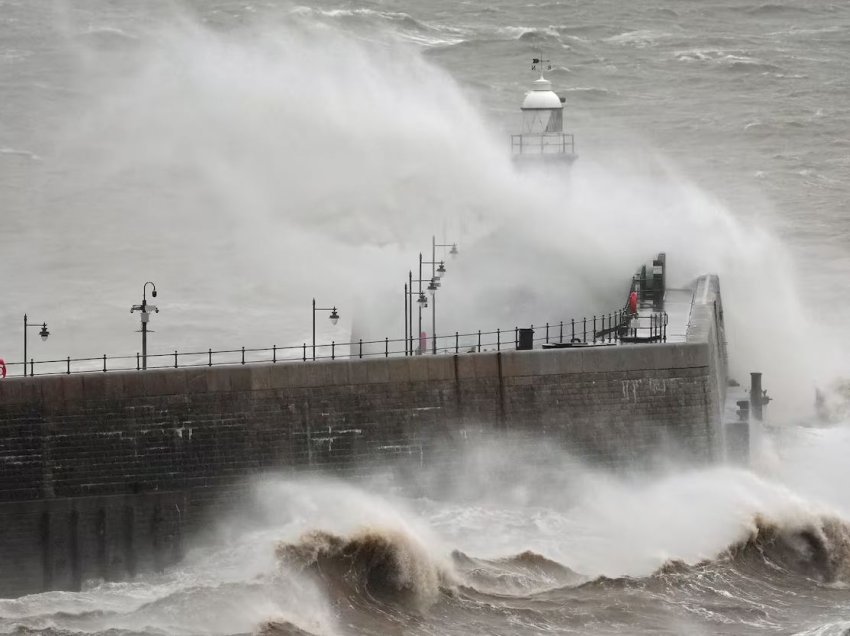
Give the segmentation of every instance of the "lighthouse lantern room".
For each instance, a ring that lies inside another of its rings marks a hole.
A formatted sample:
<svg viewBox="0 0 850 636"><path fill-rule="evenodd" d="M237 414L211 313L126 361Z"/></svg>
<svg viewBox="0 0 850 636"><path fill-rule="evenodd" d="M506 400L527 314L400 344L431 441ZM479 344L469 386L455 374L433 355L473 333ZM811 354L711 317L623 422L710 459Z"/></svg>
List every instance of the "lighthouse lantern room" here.
<svg viewBox="0 0 850 636"><path fill-rule="evenodd" d="M539 70L539 78L533 82L531 90L527 92L521 107L522 115L521 133L512 135L512 150L515 160L540 160L564 162L570 163L575 160L574 136L563 132L563 123L564 99L559 97L552 89L552 83L543 76L544 66L549 69L548 60L535 57L532 61L532 70Z"/></svg>

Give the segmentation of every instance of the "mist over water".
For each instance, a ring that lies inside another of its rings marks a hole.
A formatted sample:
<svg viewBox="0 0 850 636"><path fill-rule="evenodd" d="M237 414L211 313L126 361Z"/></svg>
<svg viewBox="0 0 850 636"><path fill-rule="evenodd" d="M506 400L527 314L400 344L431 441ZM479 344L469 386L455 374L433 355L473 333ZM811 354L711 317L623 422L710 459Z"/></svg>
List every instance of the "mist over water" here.
<svg viewBox="0 0 850 636"><path fill-rule="evenodd" d="M0 257L4 274L0 321L0 358L20 360L20 314L50 323L51 338L29 350L38 359L137 352L138 317L127 312L145 279L160 289L152 351L298 345L310 339L310 299L341 308L337 331L320 324L319 341L402 337L401 286L432 238L460 244L438 297L438 332L503 328L607 312L622 304L629 274L659 251L667 252L674 287L708 271L720 274L733 377L764 371L772 421L786 425L755 448L753 470L669 466L652 474L611 473L544 448L516 457L516 448L500 439L460 463L453 474L344 483L329 478L273 479L256 485L250 516L236 511L177 568L124 583L89 582L81 593L52 593L0 602L0 631L63 633L498 633L613 633L626 624L643 633L843 633L847 608L847 457L846 402L834 392L832 428L790 426L813 421L814 389L847 377L848 340L841 306L848 274L846 78L847 9L837 4L721 2L629 8L610 3L460 5L208 4L86 5L0 1ZM565 175L518 173L509 159L507 137L530 79L525 60L542 48L553 60L553 87L567 97L566 128L576 133L579 161Z"/></svg>

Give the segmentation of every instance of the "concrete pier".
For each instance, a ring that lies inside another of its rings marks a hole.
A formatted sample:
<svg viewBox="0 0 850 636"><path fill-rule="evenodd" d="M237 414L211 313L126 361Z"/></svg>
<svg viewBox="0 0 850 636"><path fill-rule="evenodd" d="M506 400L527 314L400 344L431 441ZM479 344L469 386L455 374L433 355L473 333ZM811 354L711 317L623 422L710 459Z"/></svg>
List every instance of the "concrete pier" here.
<svg viewBox="0 0 850 636"><path fill-rule="evenodd" d="M144 570L161 568L181 557L184 541L238 496L248 478L264 471L315 470L351 473L390 463L452 462L452 454L506 430L521 439L546 440L588 461L641 463L672 452L702 463L725 457L722 415L726 383L726 356L718 278L708 275L697 282L680 342L543 350L490 352L448 355L289 363L8 379L0 384L0 595L7 596L52 589L76 589L87 578L118 579Z"/></svg>

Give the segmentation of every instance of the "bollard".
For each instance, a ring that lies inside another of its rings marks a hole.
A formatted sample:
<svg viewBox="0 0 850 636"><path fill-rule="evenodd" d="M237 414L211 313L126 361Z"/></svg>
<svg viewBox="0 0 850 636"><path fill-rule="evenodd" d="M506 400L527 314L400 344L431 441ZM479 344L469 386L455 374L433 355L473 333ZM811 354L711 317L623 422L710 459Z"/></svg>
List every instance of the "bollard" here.
<svg viewBox="0 0 850 636"><path fill-rule="evenodd" d="M70 374L70 356L68 356L67 359L67 367L66 374Z"/></svg>
<svg viewBox="0 0 850 636"><path fill-rule="evenodd" d="M303 361L307 362L305 361L307 360L306 353L306 343L304 343L303 346Z"/></svg>
<svg viewBox="0 0 850 636"><path fill-rule="evenodd" d="M212 365L212 351L210 347L208 350L208 366L211 367Z"/></svg>
<svg viewBox="0 0 850 636"><path fill-rule="evenodd" d="M276 345L273 345L273 363L276 363Z"/></svg>
<svg viewBox="0 0 850 636"><path fill-rule="evenodd" d="M241 349L241 364L244 365L245 363L245 349L244 345Z"/></svg>
<svg viewBox="0 0 850 636"><path fill-rule="evenodd" d="M107 357L105 353L103 356L103 372L106 372L107 370Z"/></svg>
<svg viewBox="0 0 850 636"><path fill-rule="evenodd" d="M174 367L175 369L178 368L178 353L176 349L174 352Z"/></svg>
<svg viewBox="0 0 850 636"><path fill-rule="evenodd" d="M331 351L331 359L334 360L335 358L335 341L332 340Z"/></svg>
<svg viewBox="0 0 850 636"><path fill-rule="evenodd" d="M136 360L137 358L137 371L139 371L141 369L140 364L140 355L137 351Z"/></svg>
<svg viewBox="0 0 850 636"><path fill-rule="evenodd" d="M363 354L363 341L361 337L359 340L359 358L361 358L362 360Z"/></svg>

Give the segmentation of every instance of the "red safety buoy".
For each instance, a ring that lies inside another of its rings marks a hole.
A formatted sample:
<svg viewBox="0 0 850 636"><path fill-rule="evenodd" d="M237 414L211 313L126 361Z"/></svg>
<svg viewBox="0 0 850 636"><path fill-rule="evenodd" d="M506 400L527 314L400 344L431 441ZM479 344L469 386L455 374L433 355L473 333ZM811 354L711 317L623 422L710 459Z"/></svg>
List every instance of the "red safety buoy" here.
<svg viewBox="0 0 850 636"><path fill-rule="evenodd" d="M7 370L5 360L1 358L0 359L0 379L1 379L5 378L7 374Z"/></svg>
<svg viewBox="0 0 850 636"><path fill-rule="evenodd" d="M629 310L632 315L637 314L638 304L638 295L636 291L632 291L629 296L628 306Z"/></svg>

